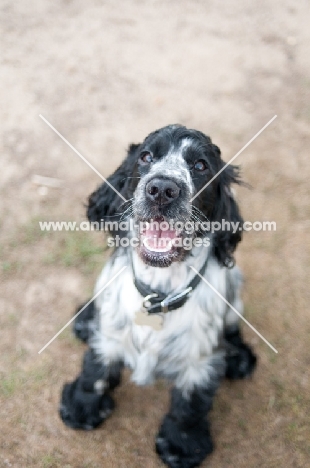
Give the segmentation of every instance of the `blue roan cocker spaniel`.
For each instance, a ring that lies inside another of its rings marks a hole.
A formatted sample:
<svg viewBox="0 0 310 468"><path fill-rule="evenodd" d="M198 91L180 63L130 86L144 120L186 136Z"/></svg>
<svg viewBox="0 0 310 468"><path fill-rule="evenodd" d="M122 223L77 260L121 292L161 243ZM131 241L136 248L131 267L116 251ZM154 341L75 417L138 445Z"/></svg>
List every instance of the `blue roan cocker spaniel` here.
<svg viewBox="0 0 310 468"><path fill-rule="evenodd" d="M140 144L132 144L123 163L89 198L88 217L90 221L108 225L110 232L109 244L115 247L98 280L95 289L96 299L85 307L75 320L74 329L77 336L88 343L90 349L85 353L81 374L71 383L66 383L63 389L60 414L65 424L74 429L93 429L103 422L114 409L113 390L120 382L123 365L132 369L132 380L139 385L150 384L156 377L164 377L173 382L170 410L164 417L156 439L156 451L164 463L172 468L197 467L213 448L208 421L208 415L216 389L224 376L230 379L244 378L253 372L257 358L242 338L237 314L224 302L220 295L241 313L243 308L240 293L242 278L240 271L234 264L233 254L241 238L243 221L231 190L231 184L240 182L238 167L230 165L220 172L224 165L219 148L203 133L178 125L170 125L152 133Z"/></svg>

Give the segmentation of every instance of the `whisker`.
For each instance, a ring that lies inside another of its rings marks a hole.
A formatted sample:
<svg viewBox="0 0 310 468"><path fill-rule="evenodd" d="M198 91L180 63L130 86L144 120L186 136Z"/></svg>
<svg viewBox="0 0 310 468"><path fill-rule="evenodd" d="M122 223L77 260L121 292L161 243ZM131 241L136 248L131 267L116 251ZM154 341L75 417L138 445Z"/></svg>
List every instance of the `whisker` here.
<svg viewBox="0 0 310 468"><path fill-rule="evenodd" d="M124 177L122 180L121 178L121 182L126 179L126 180L129 179L135 179L133 178L141 179L141 177L135 176L137 177L132 176L130 177Z"/></svg>
<svg viewBox="0 0 310 468"><path fill-rule="evenodd" d="M192 209L195 210L196 210L197 213L202 216L209 221L208 217L200 210L196 207L197 206L192 205Z"/></svg>

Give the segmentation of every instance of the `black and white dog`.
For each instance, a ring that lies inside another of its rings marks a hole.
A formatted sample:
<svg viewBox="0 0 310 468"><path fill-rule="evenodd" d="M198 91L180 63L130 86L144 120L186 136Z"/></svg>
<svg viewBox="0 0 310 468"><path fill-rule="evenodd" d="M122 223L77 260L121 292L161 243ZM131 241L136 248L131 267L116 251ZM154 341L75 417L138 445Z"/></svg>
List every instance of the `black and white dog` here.
<svg viewBox="0 0 310 468"><path fill-rule="evenodd" d="M131 144L126 158L118 169L89 198L88 217L91 222L110 222L111 242L117 246L104 268L96 284L95 293L103 289L94 302L88 305L75 321L75 333L83 340L88 342L89 348L85 355L81 373L74 382L66 384L63 389L60 414L65 424L76 429L93 429L105 420L114 408L111 392L120 382L120 374L124 365L133 370L132 380L141 385L148 384L158 377L165 377L173 382L170 410L164 418L156 439L156 452L170 468L188 468L198 466L213 449L207 417L216 390L223 376L232 379L243 378L251 374L256 364L256 357L242 339L238 317L220 296L242 313L240 294L242 279L240 271L234 264L233 254L242 234L242 219L231 191L231 184L240 182L238 167L229 165L221 172L224 165L219 148L203 133L177 125L171 125L151 133L142 144ZM133 220L130 229L121 230L121 222ZM123 199L113 190L109 183L121 194ZM195 229L189 229L189 223L194 223ZM107 288L103 287L115 276ZM215 222L218 229L211 229ZM124 266L128 267L116 276Z"/></svg>

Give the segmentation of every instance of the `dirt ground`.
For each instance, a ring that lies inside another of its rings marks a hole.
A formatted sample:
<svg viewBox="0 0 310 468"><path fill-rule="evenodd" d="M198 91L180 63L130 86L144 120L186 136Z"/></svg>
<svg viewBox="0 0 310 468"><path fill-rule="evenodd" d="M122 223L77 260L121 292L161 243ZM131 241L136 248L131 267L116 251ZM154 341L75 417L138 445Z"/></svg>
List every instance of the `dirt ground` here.
<svg viewBox="0 0 310 468"><path fill-rule="evenodd" d="M41 113L104 175L109 175L123 157L128 143L140 141L151 131L164 125L177 122L207 133L222 150L224 159L229 160L276 113L278 118L236 159L243 169L243 176L253 189L238 188L238 196L245 220L271 220L277 223L277 232L251 232L246 234L237 255L246 277L244 296L247 319L279 350L277 355L244 324L244 334L259 356L259 365L253 379L235 383L224 382L216 398L211 417L216 450L202 466L211 468L310 467L310 400L309 243L310 41L309 2L288 0L253 2L243 0L226 2L189 0L155 1L130 0L126 2L58 0L0 1L2 30L1 97L0 252L1 256L0 313L0 398L1 402L0 467L29 468L153 468L163 466L153 451L155 433L168 404L168 386L161 381L150 387L136 388L126 373L123 384L116 392L117 410L99 430L85 433L69 430L60 421L57 412L60 391L64 382L74 378L78 371L84 349L67 328L40 356L38 352L68 320L77 304L89 297L105 257L101 233L40 232L38 220L83 220L85 198L100 182L99 177L38 117ZM36 183L35 174L61 180L60 188L48 188Z"/></svg>

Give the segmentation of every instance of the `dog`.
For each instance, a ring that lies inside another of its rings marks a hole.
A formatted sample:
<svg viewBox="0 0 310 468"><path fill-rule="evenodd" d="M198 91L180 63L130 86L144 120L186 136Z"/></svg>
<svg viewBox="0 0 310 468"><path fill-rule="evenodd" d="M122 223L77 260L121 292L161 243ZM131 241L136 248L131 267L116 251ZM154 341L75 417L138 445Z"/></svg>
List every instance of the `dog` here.
<svg viewBox="0 0 310 468"><path fill-rule="evenodd" d="M64 384L59 414L66 425L75 429L93 430L108 417L114 408L113 389L120 383L122 367L126 366L132 370L132 380L139 385L151 384L159 376L173 382L170 409L163 419L156 440L156 452L169 468L189 468L198 466L213 449L208 417L214 395L222 378L237 379L251 375L256 365L256 358L250 346L243 342L238 316L229 305L242 312L241 288L243 275L235 264L233 254L242 237L242 216L230 186L241 183L239 167L225 164L219 148L202 132L179 125L169 125L148 135L143 143L130 145L125 159L115 172L88 198L87 216L91 223L109 223L109 241L114 250L98 279L95 289L95 300L86 304L75 319L74 330L77 336L90 345L84 357L81 373L73 382ZM234 224L238 229L223 229L223 223ZM131 228L125 226L131 220Z"/></svg>

